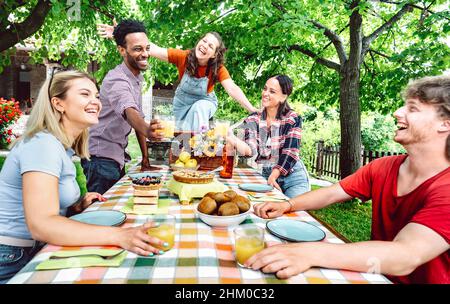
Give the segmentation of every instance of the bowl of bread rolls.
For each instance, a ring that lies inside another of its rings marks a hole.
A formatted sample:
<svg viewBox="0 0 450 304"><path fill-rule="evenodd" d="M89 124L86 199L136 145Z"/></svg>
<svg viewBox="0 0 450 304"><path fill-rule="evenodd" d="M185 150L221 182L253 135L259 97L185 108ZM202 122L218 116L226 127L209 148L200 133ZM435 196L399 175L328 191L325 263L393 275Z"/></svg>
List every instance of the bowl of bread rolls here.
<svg viewBox="0 0 450 304"><path fill-rule="evenodd" d="M211 226L223 227L239 225L247 219L251 211L251 205L249 200L245 197L238 194L232 190L229 190L224 192L210 192L204 195L203 197L195 208L198 217L205 223Z"/></svg>

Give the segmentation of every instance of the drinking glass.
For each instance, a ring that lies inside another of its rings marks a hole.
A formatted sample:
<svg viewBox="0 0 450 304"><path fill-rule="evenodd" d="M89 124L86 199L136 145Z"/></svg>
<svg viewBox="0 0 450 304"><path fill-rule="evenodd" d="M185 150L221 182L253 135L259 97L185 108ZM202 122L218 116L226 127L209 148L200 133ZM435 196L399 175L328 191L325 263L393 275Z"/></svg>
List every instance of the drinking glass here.
<svg viewBox="0 0 450 304"><path fill-rule="evenodd" d="M217 120L215 123L215 135L221 136L222 137L226 137L228 133L228 130L230 126L230 121L222 120Z"/></svg>
<svg viewBox="0 0 450 304"><path fill-rule="evenodd" d="M171 215L153 215L155 216L148 217L146 221L152 221L157 224L160 224L156 227L148 228L147 234L151 236L155 237L167 243L169 245L165 247L163 246L159 246L151 245L161 250L168 251L173 247L175 238L175 216Z"/></svg>
<svg viewBox="0 0 450 304"><path fill-rule="evenodd" d="M264 229L255 225L242 225L234 230L235 244L235 255L239 266L244 267L243 265L250 257L264 249L265 245L264 240Z"/></svg>

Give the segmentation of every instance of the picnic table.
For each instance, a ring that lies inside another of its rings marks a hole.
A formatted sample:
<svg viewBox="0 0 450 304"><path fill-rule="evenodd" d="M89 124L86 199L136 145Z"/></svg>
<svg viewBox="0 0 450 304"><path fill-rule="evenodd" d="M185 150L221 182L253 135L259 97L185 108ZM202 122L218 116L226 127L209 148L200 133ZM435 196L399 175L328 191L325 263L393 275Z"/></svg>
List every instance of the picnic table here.
<svg viewBox="0 0 450 304"><path fill-rule="evenodd" d="M233 243L233 227L221 228L210 227L197 218L194 209L194 205L181 205L177 197L164 187L160 190L160 196L169 200L169 213L176 216L175 246L162 255L147 258L128 251L122 264L118 267L93 267L52 270L36 270L36 266L41 262L47 260L53 252L63 250L102 248L103 247L62 247L48 244L20 271L7 283L34 284L64 283L62 284L82 283L109 284L113 283L176 284L180 283L193 284L260 284L281 283L330 284L339 283L376 284L391 283L384 275L331 269L313 268L303 273L286 280L280 280L274 275L239 267L235 261ZM125 176L103 195L109 200L105 202L96 202L84 211L105 210L123 210L125 205L133 194L133 189L129 178ZM244 193L237 186L242 183L266 183L265 179L253 168L235 168L232 179L216 179L237 192ZM322 229L327 234L323 242L338 243L344 242L304 210L284 215L284 217L308 222ZM127 219L121 226L126 227L142 225L149 216L143 215L127 214ZM243 224L253 224L264 227L267 221L252 214ZM282 240L266 231L265 240L268 246L282 242ZM159 173L163 173L163 181L167 182L171 177L170 167L162 165ZM134 166L128 172L138 171L140 167ZM273 193L280 194L275 188Z"/></svg>

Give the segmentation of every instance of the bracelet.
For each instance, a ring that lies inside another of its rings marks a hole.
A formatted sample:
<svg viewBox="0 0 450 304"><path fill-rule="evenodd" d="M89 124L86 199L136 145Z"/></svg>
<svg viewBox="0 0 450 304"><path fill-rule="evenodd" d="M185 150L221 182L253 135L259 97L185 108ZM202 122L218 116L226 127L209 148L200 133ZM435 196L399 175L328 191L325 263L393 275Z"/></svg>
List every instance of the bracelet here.
<svg viewBox="0 0 450 304"><path fill-rule="evenodd" d="M290 209L287 211L290 212L295 211L293 210L294 208L293 203L289 200L285 201L290 205Z"/></svg>

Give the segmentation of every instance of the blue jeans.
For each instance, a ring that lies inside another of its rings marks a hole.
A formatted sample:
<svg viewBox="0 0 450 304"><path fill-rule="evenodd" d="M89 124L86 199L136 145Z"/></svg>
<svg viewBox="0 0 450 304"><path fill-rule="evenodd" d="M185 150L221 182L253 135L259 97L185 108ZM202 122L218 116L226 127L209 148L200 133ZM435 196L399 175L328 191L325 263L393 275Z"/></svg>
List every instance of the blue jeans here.
<svg viewBox="0 0 450 304"><path fill-rule="evenodd" d="M292 198L304 193L310 191L310 184L307 172L303 163L300 159L293 167L294 171L286 176L281 176L276 180L283 192L287 197ZM262 174L264 178L268 179L272 171L272 167L263 167Z"/></svg>
<svg viewBox="0 0 450 304"><path fill-rule="evenodd" d="M87 181L87 188L88 192L97 192L103 194L108 190L119 180L125 175L125 168L120 169L120 165L115 161L111 159L96 157L91 155L91 160L82 159L81 164L85 176Z"/></svg>
<svg viewBox="0 0 450 304"><path fill-rule="evenodd" d="M37 252L41 249L44 244L38 242L32 247L19 247L1 244L0 245L0 284L5 284L31 260Z"/></svg>

